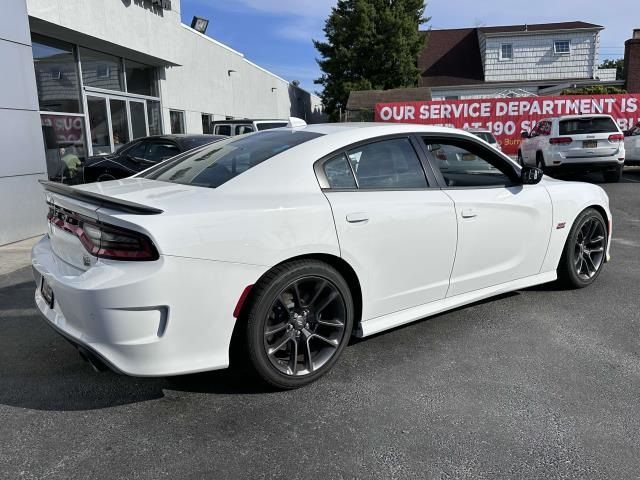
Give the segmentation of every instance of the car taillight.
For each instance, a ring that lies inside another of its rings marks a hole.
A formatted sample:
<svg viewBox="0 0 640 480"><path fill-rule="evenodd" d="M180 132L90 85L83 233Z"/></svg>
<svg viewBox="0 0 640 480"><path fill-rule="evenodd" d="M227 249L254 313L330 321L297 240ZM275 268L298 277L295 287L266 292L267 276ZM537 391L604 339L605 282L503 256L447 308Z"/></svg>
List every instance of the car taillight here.
<svg viewBox="0 0 640 480"><path fill-rule="evenodd" d="M69 211L56 211L51 207L47 218L52 225L76 236L88 252L100 258L118 260L143 261L157 260L159 256L157 250L149 238L140 233L120 227L95 221Z"/></svg>
<svg viewBox="0 0 640 480"><path fill-rule="evenodd" d="M619 133L615 134L611 134L608 138L610 142L619 141L623 141L624 139L624 135Z"/></svg>
<svg viewBox="0 0 640 480"><path fill-rule="evenodd" d="M553 137L549 139L549 143L553 145L562 144L569 144L573 141L571 137Z"/></svg>

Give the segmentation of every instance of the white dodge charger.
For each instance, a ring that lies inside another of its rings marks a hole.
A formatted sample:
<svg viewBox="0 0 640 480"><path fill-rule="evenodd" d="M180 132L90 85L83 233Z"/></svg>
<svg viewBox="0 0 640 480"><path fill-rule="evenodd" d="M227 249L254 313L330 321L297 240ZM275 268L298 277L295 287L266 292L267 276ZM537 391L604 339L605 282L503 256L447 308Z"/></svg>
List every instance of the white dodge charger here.
<svg viewBox="0 0 640 480"><path fill-rule="evenodd" d="M364 337L494 295L560 279L572 287L584 287L595 281L608 257L612 221L606 193L597 185L551 180L535 167L522 167L471 134L460 130L413 125L335 124L276 129L228 139L182 154L128 179L71 187L45 182L49 231L33 249L32 260L37 285L35 300L47 323L73 343L89 361L134 376L166 376L226 368L230 361L230 350L241 351L260 378L277 388L294 388L314 381L332 368L352 335Z"/></svg>

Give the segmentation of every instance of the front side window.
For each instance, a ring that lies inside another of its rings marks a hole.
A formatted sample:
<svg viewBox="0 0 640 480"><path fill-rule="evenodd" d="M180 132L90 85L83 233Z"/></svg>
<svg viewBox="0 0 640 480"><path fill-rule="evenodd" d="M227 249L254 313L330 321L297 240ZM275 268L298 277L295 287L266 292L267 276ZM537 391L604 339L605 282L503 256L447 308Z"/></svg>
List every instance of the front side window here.
<svg viewBox="0 0 640 480"><path fill-rule="evenodd" d="M322 135L317 133L304 131L276 130L261 132L256 135L232 137L214 143L190 154L182 155L177 159L155 170L147 172L143 177L155 180L211 188L215 188L272 157L303 143Z"/></svg>
<svg viewBox="0 0 640 480"><path fill-rule="evenodd" d="M175 145L168 143L157 143L153 142L149 144L148 150L145 153L145 159L149 161L155 162L159 162L174 156L180 153L179 148Z"/></svg>
<svg viewBox="0 0 640 480"><path fill-rule="evenodd" d="M124 91L124 79L121 58L111 55L81 47L80 54L83 83L87 86L117 91Z"/></svg>
<svg viewBox="0 0 640 480"><path fill-rule="evenodd" d="M170 110L170 118L171 134L181 134L185 133L184 112L178 111Z"/></svg>
<svg viewBox="0 0 640 480"><path fill-rule="evenodd" d="M500 60L509 60L513 59L513 48L512 44L503 44L501 45L500 56Z"/></svg>
<svg viewBox="0 0 640 480"><path fill-rule="evenodd" d="M551 131L551 123L548 121L543 121L539 123L538 130L539 135L546 136L550 135Z"/></svg>
<svg viewBox="0 0 640 480"><path fill-rule="evenodd" d="M559 41L555 41L554 44L554 53L558 55L566 55L570 54L570 42L567 40L561 40Z"/></svg>
<svg viewBox="0 0 640 480"><path fill-rule="evenodd" d="M462 140L448 139L432 139L424 136L424 141L428 151L432 154L435 166L442 176L446 185L450 187L498 187L511 186L515 184L515 173L501 158L488 151L480 145Z"/></svg>
<svg viewBox="0 0 640 480"><path fill-rule="evenodd" d="M407 188L424 188L428 186L422 166L419 159L408 138L397 138L368 144L348 151L349 159L356 176L359 188L370 189L386 188L390 189Z"/></svg>
<svg viewBox="0 0 640 480"><path fill-rule="evenodd" d="M345 188L356 188L356 183L350 166L347 158L343 153L330 159L324 163L323 168L330 188L338 189Z"/></svg>

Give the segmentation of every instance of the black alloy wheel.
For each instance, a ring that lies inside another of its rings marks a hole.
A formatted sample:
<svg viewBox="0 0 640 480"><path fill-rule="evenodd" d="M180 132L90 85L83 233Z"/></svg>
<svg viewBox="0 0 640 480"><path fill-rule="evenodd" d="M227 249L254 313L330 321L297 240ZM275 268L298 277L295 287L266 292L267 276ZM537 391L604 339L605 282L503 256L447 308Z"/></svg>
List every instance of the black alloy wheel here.
<svg viewBox="0 0 640 480"><path fill-rule="evenodd" d="M299 260L274 268L255 288L253 303L247 321L247 344L251 363L258 375L270 385L284 389L299 387L315 380L329 371L344 349L350 337L353 323L353 303L349 287L341 275L330 265L314 260Z"/></svg>
<svg viewBox="0 0 640 480"><path fill-rule="evenodd" d="M558 271L559 277L569 286L577 288L583 288L593 283L601 271L606 259L608 236L606 223L600 212L592 208L588 208L580 214L574 223L568 237Z"/></svg>

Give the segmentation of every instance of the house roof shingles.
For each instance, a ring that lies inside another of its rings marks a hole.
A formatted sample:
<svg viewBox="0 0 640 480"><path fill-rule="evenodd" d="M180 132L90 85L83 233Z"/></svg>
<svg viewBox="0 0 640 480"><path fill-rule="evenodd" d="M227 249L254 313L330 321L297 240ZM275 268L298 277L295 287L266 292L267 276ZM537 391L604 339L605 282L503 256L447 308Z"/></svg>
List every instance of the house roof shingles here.
<svg viewBox="0 0 640 480"><path fill-rule="evenodd" d="M418 59L418 67L421 73L419 85L423 87L433 87L475 85L485 83L478 33L482 33L486 35L580 29L604 29L599 25L578 21L554 23L467 28L430 30L425 33L427 43L425 48L420 52Z"/></svg>

